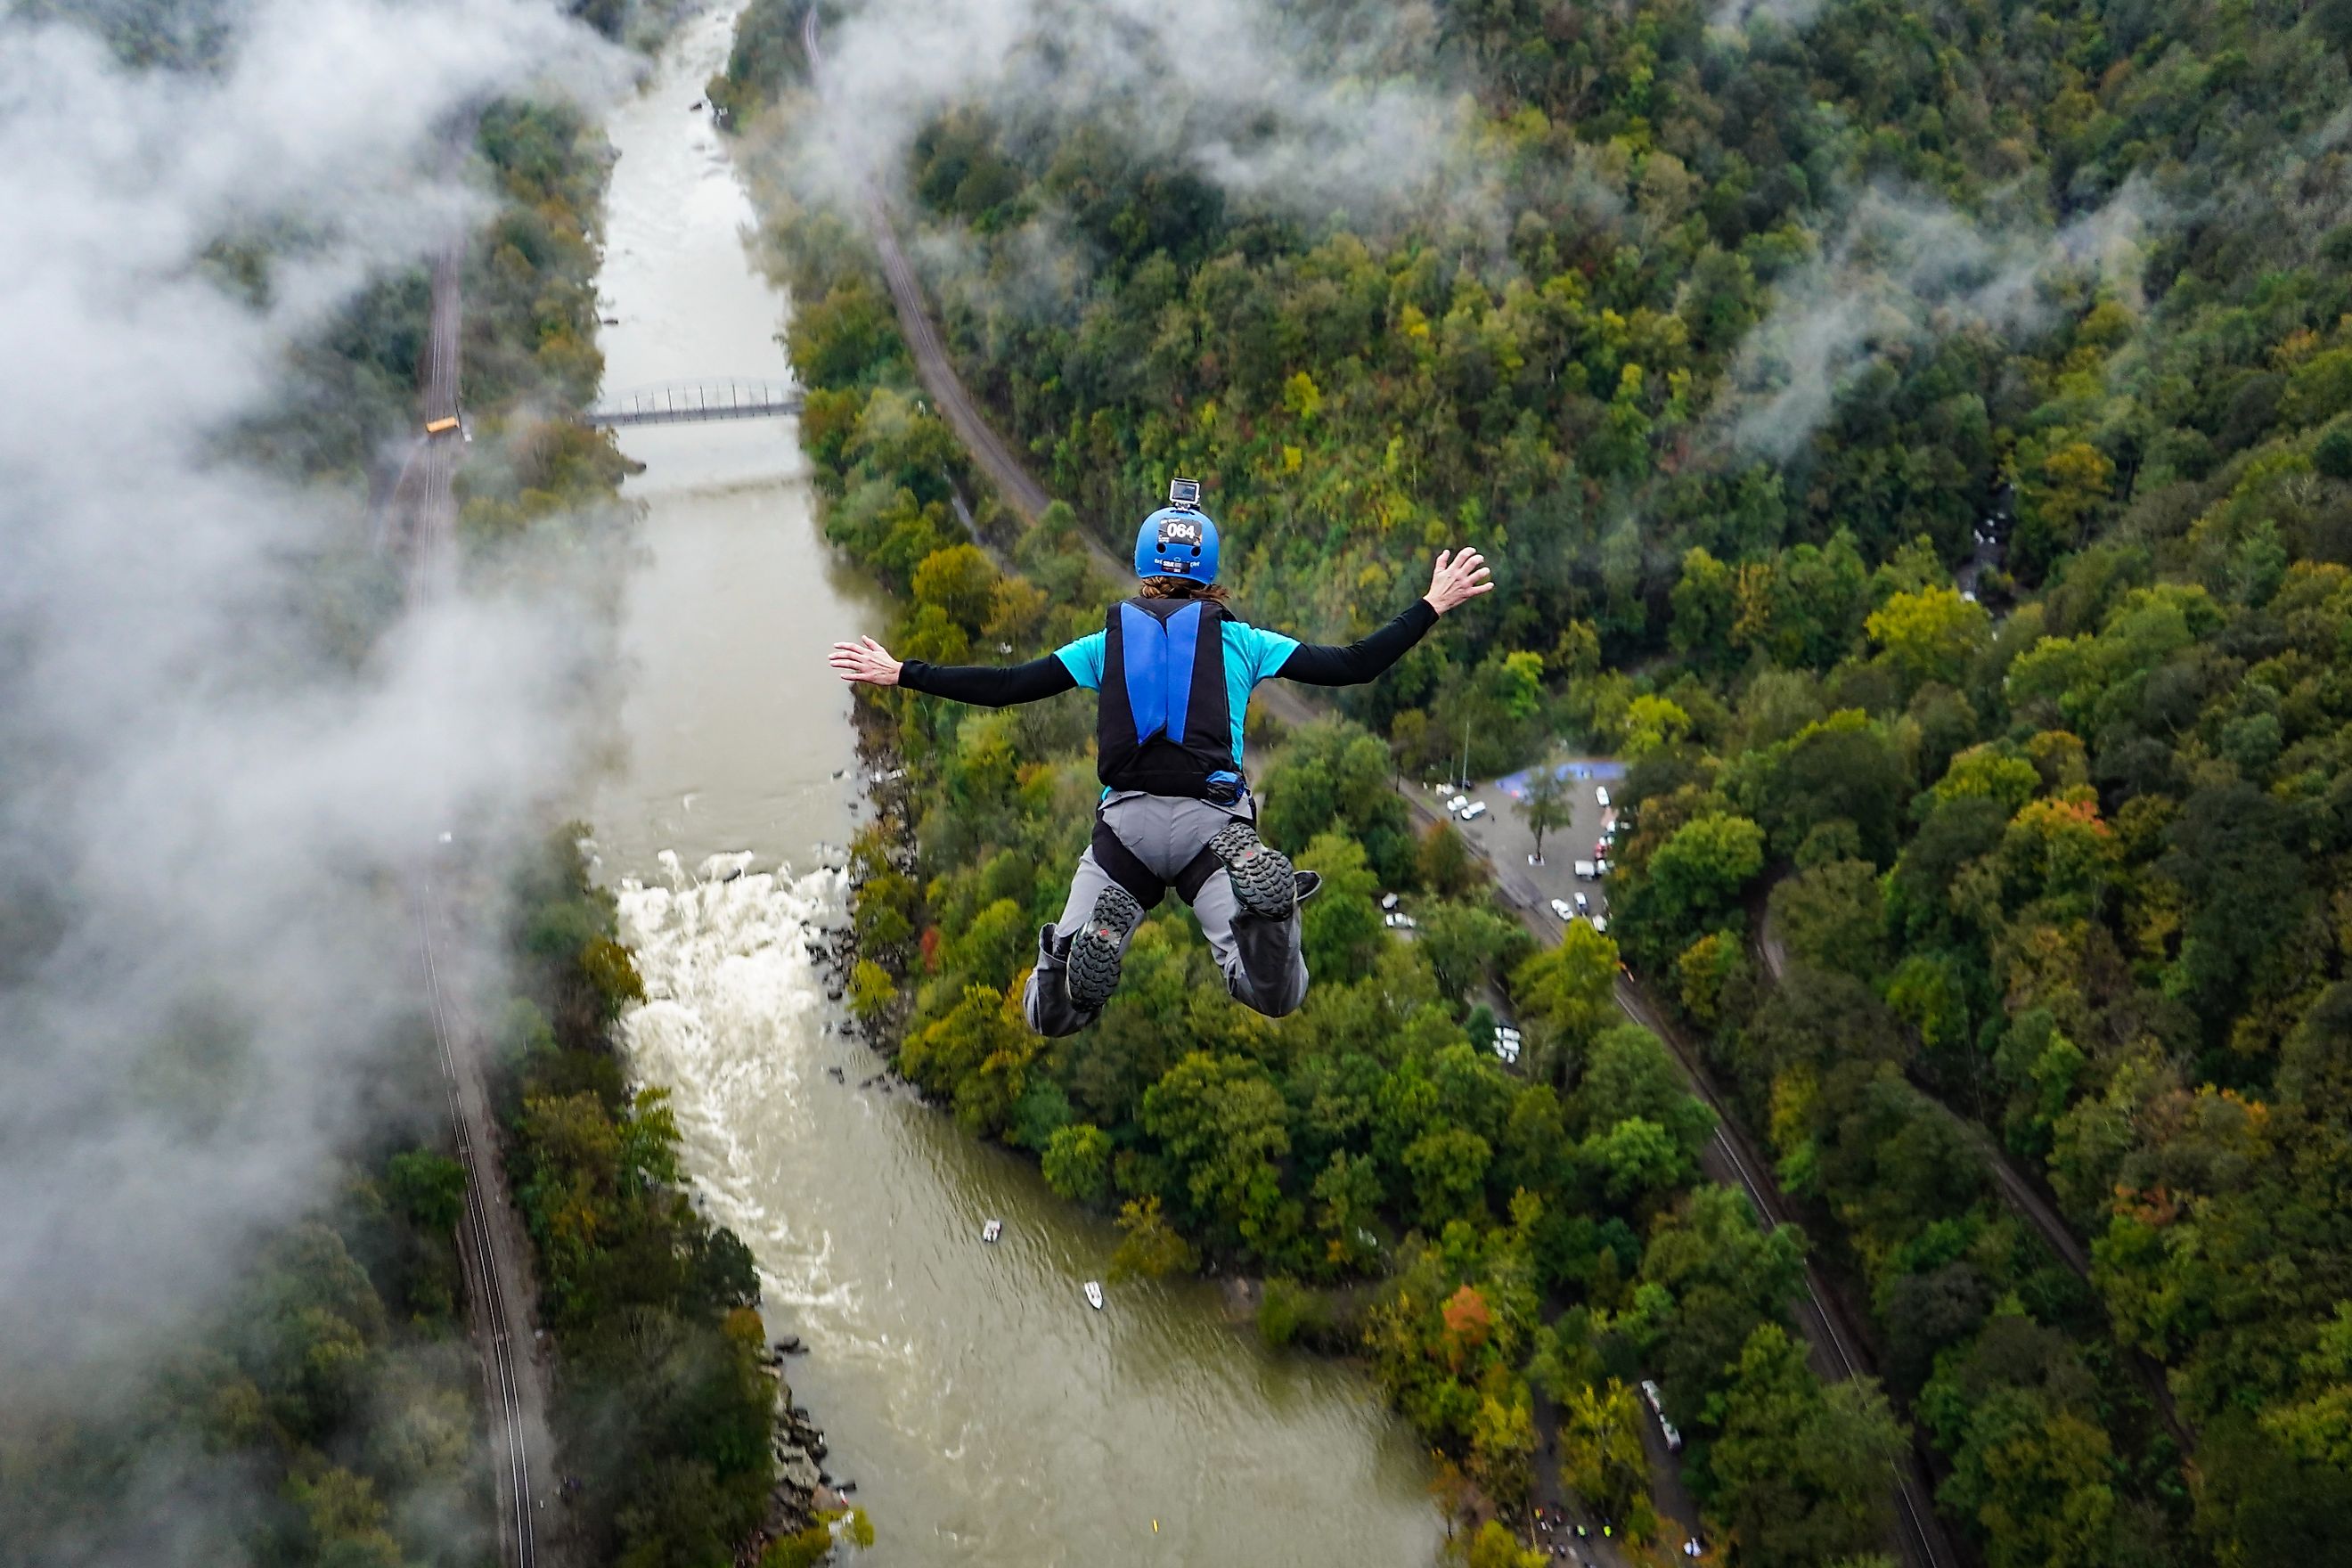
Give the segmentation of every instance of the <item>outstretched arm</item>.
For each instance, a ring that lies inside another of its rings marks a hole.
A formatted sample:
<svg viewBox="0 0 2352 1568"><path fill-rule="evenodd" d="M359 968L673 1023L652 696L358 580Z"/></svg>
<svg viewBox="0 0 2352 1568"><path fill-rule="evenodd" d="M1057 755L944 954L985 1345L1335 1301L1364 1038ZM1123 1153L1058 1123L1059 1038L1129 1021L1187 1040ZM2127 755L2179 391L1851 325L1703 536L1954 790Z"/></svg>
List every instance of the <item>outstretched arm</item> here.
<svg viewBox="0 0 2352 1568"><path fill-rule="evenodd" d="M980 706L997 707L1041 700L1074 689L1076 683L1061 659L1055 655L1012 667L940 666L915 659L899 661L871 637L835 644L827 659L831 667L846 682L894 686Z"/></svg>
<svg viewBox="0 0 2352 1568"><path fill-rule="evenodd" d="M1455 553L1442 552L1435 563L1430 591L1382 628L1351 645L1301 645L1291 652L1276 674L1301 683L1331 686L1362 684L1377 678L1420 641L1443 613L1493 588L1483 557L1473 549Z"/></svg>

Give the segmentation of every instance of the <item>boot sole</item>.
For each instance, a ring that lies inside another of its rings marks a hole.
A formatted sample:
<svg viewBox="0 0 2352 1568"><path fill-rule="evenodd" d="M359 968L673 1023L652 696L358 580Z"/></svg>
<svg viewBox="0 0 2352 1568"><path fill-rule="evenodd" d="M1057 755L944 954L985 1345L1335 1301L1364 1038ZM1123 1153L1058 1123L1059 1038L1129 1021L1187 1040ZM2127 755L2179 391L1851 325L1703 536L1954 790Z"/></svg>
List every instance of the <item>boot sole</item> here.
<svg viewBox="0 0 2352 1568"><path fill-rule="evenodd" d="M1208 847L1226 867L1238 901L1245 912L1268 920L1288 920L1297 903L1296 874L1288 858L1263 843L1251 826L1237 822L1218 833Z"/></svg>
<svg viewBox="0 0 2352 1568"><path fill-rule="evenodd" d="M1072 1005L1089 1013L1105 1005L1118 984L1124 942L1142 915L1139 903L1121 888L1110 887L1098 895L1090 918L1075 935L1068 953L1066 983Z"/></svg>

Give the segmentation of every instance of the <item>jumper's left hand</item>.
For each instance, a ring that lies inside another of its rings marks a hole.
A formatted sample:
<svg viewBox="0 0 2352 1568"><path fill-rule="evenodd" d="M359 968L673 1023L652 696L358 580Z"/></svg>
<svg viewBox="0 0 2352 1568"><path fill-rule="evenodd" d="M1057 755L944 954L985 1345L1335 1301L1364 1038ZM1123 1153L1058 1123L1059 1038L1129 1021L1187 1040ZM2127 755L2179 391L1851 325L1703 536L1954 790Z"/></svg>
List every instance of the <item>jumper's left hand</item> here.
<svg viewBox="0 0 2352 1568"><path fill-rule="evenodd" d="M1472 598L1492 591L1494 585L1481 552L1466 547L1458 552L1441 552L1434 563L1430 589L1424 596L1436 613L1441 616Z"/></svg>
<svg viewBox="0 0 2352 1568"><path fill-rule="evenodd" d="M899 684L901 662L871 637L863 637L856 642L836 642L828 657L828 664L845 681L890 687Z"/></svg>

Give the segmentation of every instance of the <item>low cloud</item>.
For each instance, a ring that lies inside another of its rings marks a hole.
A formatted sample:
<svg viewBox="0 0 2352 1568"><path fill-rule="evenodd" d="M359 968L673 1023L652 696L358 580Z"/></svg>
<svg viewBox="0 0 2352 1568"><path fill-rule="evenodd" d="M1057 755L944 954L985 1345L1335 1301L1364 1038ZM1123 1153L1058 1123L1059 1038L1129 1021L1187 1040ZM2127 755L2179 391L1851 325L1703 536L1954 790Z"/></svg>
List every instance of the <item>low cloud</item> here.
<svg viewBox="0 0 2352 1568"><path fill-rule="evenodd" d="M1830 0L1721 0L1710 13L1709 26L1718 30L1737 32L1745 31L1759 19L1794 31L1807 27Z"/></svg>
<svg viewBox="0 0 2352 1568"><path fill-rule="evenodd" d="M2099 208L2060 227L1987 225L1921 194L1874 186L1844 215L1816 255L1779 283L1772 310L1743 342L1733 369L1733 391L1726 405L1730 445L1779 459L1791 455L1827 422L1842 392L1866 370L1890 357L1961 330L2024 333L2042 329L2054 318L2051 287L2063 279L2135 293L2146 241L2166 215L2151 188L2136 178Z"/></svg>
<svg viewBox="0 0 2352 1568"><path fill-rule="evenodd" d="M1465 178L1460 101L1425 79L1435 52L1433 15L1424 4L1357 8L1336 32L1313 29L1295 13L1255 0L1211 0L1176 8L1146 0L874 0L824 30L818 135L800 149L801 184L848 199L869 179L895 180L919 130L950 106L978 105L1018 135L1024 127L1095 126L1150 160L1186 167L1232 194L1309 218L1391 210Z"/></svg>
<svg viewBox="0 0 2352 1568"><path fill-rule="evenodd" d="M615 58L589 34L539 0L259 0L209 11L230 42L212 70L131 70L72 21L0 20L0 1386L20 1414L55 1395L100 1406L166 1336L222 1300L254 1240L319 1200L331 1159L383 1108L383 1049L416 1007L415 942L393 877L456 825L520 833L576 755L571 714L588 649L555 604L482 591L402 615L356 648L333 597L381 591L356 482L313 489L239 465L232 433L283 391L289 358L370 279L416 264L443 234L487 209L437 152L452 125L488 97L552 80L594 90L617 81ZM234 237L265 237L277 253L262 304L222 282L205 252ZM142 1562L199 1561L166 1537L143 1542Z"/></svg>

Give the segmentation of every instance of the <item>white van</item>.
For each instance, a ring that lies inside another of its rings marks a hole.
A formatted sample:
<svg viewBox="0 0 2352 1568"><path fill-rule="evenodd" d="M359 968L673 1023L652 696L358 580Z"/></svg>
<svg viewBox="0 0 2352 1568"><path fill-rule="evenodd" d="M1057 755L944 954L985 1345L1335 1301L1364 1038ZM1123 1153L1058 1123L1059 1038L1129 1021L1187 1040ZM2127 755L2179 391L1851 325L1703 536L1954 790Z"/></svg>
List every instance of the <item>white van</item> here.
<svg viewBox="0 0 2352 1568"><path fill-rule="evenodd" d="M1572 870L1577 879L1589 881L1596 879L1595 862L1589 860L1578 860L1573 862Z"/></svg>
<svg viewBox="0 0 2352 1568"><path fill-rule="evenodd" d="M1595 791L1595 799L1598 805L1605 810L1612 805L1610 793L1605 785L1597 785Z"/></svg>

